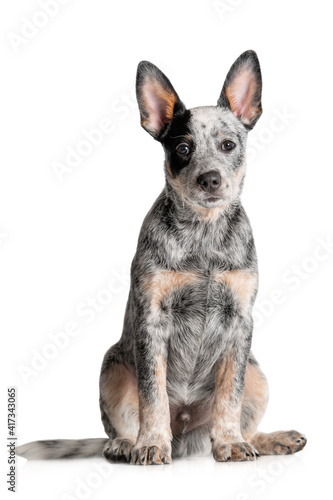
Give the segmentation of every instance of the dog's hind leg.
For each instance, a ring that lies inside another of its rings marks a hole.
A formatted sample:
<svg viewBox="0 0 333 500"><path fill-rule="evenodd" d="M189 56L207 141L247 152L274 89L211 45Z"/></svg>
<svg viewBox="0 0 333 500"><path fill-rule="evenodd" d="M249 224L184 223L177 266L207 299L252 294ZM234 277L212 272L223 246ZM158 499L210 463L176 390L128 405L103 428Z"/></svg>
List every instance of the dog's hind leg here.
<svg viewBox="0 0 333 500"><path fill-rule="evenodd" d="M265 433L257 432L257 428L265 412L268 400L268 386L267 381L257 362L251 354L248 364L245 379L245 385L242 405L241 424L241 429L244 439L252 444L261 455L274 455L289 454L297 452L303 449L306 443L306 437L297 431L280 431L269 433Z"/></svg>
<svg viewBox="0 0 333 500"><path fill-rule="evenodd" d="M109 440L104 447L103 454L107 460L114 461L129 461L131 457L131 451L137 439L139 428L139 408L137 384L134 372L125 362L121 362L117 361L103 365L100 384L100 404L102 420L106 432L109 436Z"/></svg>
<svg viewBox="0 0 333 500"><path fill-rule="evenodd" d="M242 402L241 419L241 431L242 435L246 441L250 440L257 431L258 426L265 412L268 401L268 387L267 380L259 365L251 353L249 359L246 371L245 378L244 393Z"/></svg>
<svg viewBox="0 0 333 500"><path fill-rule="evenodd" d="M280 431L269 433L264 433L258 432L249 440L258 451L262 455L281 455L292 454L302 450L306 444L307 440L305 436L297 431L292 430L290 431Z"/></svg>

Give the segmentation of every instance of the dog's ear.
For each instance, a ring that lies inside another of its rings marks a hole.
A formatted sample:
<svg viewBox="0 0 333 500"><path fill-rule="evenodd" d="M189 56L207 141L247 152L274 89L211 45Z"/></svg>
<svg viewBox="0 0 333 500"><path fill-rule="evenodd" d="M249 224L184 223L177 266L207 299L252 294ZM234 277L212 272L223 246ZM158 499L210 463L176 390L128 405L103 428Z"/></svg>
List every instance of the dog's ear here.
<svg viewBox="0 0 333 500"><path fill-rule="evenodd" d="M147 61L143 61L138 64L136 83L136 90L142 127L157 140L159 139L171 121L175 113L181 111L185 111L185 106L180 100L168 78L154 65Z"/></svg>
<svg viewBox="0 0 333 500"><path fill-rule="evenodd" d="M260 67L258 57L254 51L250 50L240 55L231 67L227 76L218 102L218 106L229 108L235 116L239 118L246 128L252 129L262 113L261 99L262 81Z"/></svg>

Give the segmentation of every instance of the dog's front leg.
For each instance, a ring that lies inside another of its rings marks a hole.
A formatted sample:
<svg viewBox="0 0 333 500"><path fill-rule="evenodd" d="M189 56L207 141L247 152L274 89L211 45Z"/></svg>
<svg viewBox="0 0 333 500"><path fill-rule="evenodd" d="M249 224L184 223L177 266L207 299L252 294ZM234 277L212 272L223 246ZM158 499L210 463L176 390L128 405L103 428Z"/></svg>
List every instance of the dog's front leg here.
<svg viewBox="0 0 333 500"><path fill-rule="evenodd" d="M248 348L241 348L242 341L239 340L234 343L233 347L226 352L224 354L216 366L215 385L215 396L212 411L211 432L212 450L214 459L221 462L228 461L236 461L255 460L259 455L252 445L244 441L241 432L240 424L242 400L244 388L245 373L248 359Z"/></svg>
<svg viewBox="0 0 333 500"><path fill-rule="evenodd" d="M156 325L150 325L145 327L138 327L136 335L136 345L135 343L139 401L139 417L140 425L138 438L131 455L131 464L161 464L171 463L171 435L169 405L166 387L166 350L163 346L163 340L161 337L161 329Z"/></svg>

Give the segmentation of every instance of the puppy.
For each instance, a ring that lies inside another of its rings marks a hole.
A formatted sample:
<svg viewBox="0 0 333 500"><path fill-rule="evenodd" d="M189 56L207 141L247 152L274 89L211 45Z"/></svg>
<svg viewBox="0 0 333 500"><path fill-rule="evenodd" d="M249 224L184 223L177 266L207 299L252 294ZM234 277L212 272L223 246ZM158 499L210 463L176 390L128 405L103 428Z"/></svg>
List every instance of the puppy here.
<svg viewBox="0 0 333 500"><path fill-rule="evenodd" d="M216 461L252 461L260 455L296 453L306 445L306 438L297 431L280 431L267 434L256 431L269 401L267 381L250 349L253 325L251 313L258 287L257 257L251 227L240 200L246 169L246 143L248 134L262 114L261 97L262 82L259 61L254 51L246 51L236 60L229 71L216 106L187 109L166 76L155 65L144 61L138 65L136 87L142 127L163 146L165 157L165 187L144 220L131 269L131 284L121 339L106 354L102 365L100 381L100 405L102 421L109 439L43 441L28 444L18 448L18 454L30 458L82 457L103 454L109 461L125 461L134 464L169 464L172 458L212 452Z"/></svg>

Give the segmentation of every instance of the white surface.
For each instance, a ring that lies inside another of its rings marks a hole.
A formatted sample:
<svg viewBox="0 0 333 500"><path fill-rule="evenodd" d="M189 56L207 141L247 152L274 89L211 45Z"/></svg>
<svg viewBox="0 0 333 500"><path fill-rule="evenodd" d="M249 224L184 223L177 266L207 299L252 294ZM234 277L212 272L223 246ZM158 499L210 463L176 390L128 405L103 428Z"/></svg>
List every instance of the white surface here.
<svg viewBox="0 0 333 500"><path fill-rule="evenodd" d="M139 126L139 116L133 94L137 62L145 58L155 63L168 75L187 107L216 103L228 68L243 50L257 50L264 76L263 115L250 136L248 174L242 199L254 230L259 259L260 281L253 349L268 378L272 395L261 430L298 429L308 436L308 446L296 457L266 457L253 464L216 464L211 457L176 461L170 466L147 468L112 465L106 478L95 472L93 460L52 463L19 463L17 498L34 499L82 498L83 492L75 493L78 478L87 482L93 472L98 485L85 498L102 498L114 496L142 498L231 498L237 500L321 497L330 492L329 465L331 451L329 414L332 338L332 286L333 255L318 242L332 238L332 98L331 55L328 51L331 31L328 2L269 2L262 0L226 0L227 11L219 17L213 1L134 1L120 2L73 0L61 6L52 19L38 15L41 9L39 2L18 0L1 4L1 153L0 220L2 369L2 444L6 436L6 386L18 386L18 435L20 443L43 438L102 437L103 431L98 408L98 375L104 351L119 338L128 290L127 275L143 217L163 187L162 150ZM72 172L59 181L51 165L64 161L67 150L85 139L84 132L106 124L105 119L111 120L114 126ZM34 31L34 37L15 52L7 34L19 35L26 22L22 18L47 23ZM81 329L75 337L66 336L67 345L61 349L50 348L50 333L62 332L73 321ZM31 368L34 356L46 351L55 358L46 360L31 376L22 377L22 365ZM98 312L87 312L89 297L99 297ZM1 467L3 491L8 464L3 456ZM109 286L114 290L107 295L100 291ZM107 306L100 303L104 298L113 298Z"/></svg>

